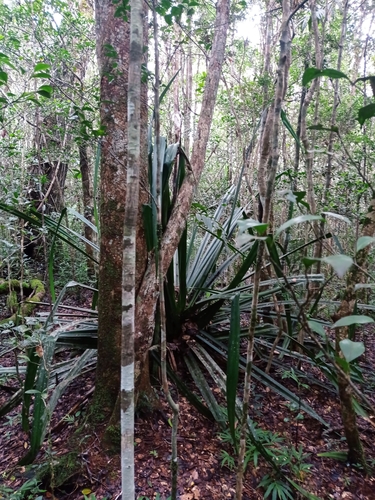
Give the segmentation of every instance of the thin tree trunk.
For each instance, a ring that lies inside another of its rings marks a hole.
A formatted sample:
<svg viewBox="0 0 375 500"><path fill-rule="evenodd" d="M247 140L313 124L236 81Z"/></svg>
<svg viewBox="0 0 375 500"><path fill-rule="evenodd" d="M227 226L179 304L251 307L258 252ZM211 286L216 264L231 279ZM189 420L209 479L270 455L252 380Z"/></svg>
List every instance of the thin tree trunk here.
<svg viewBox="0 0 375 500"><path fill-rule="evenodd" d="M279 142L279 129L281 108L285 97L287 86L291 55L291 40L289 24L290 18L290 0L283 0L282 6L283 12L280 41L280 48L275 96L275 99L272 107L269 111L269 125L271 133L268 144L267 149L269 148L269 159L263 159L269 167L267 182L265 193L265 198L261 201L263 209L263 216L262 221L269 225L271 214L273 193L280 149ZM262 272L262 265L264 249L264 242L260 240L259 244L253 286L253 292L250 323L249 327L243 401L242 417L240 425L240 437L237 474L236 491L236 500L242 500L244 469L244 460L246 448L247 426L248 413L251 390L251 376L253 356L255 328L257 319L257 311L259 290Z"/></svg>
<svg viewBox="0 0 375 500"><path fill-rule="evenodd" d="M347 377L338 372L338 382L342 420L346 439L348 447L348 461L353 464L361 464L367 473L367 465L359 434L356 418L356 413L353 403L352 390ZM334 319L336 321L346 316L353 314L354 309L357 299L355 288L356 284L362 281L362 274L365 267L370 247L369 245L357 253L356 262L348 272L343 298ZM362 231L362 236L369 236L373 237L375 232L375 221L374 217L375 209L375 197L371 201L368 213L365 219ZM342 356L340 346L340 341L349 337L348 327L337 328L335 332L336 338L336 350L337 354Z"/></svg>
<svg viewBox="0 0 375 500"><path fill-rule="evenodd" d="M177 496L178 462L177 455L177 439L178 429L179 407L174 401L169 390L167 375L167 371L166 354L167 350L166 333L166 316L164 286L164 276L161 264L162 258L162 250L161 245L163 229L162 218L162 177L163 175L159 149L160 139L160 121L159 98L159 61L158 38L158 27L156 11L154 3L153 21L154 25L155 55L155 78L156 82L155 87L154 109L155 119L155 150L157 165L157 184L156 188L157 204L157 224L158 246L156 260L157 258L157 286L160 292L159 300L160 326L161 367L162 383L163 391L173 413L172 425L171 454L171 500L176 500ZM174 93L174 113L179 112L178 103L178 86ZM180 129L175 125L174 133L176 142L180 140ZM176 119L176 113L173 118Z"/></svg>
<svg viewBox="0 0 375 500"><path fill-rule="evenodd" d="M164 277L168 269L185 227L195 190L201 176L205 162L205 156L221 74L224 58L227 32L229 24L229 0L219 0L217 4L217 14L215 24L215 32L201 109L197 132L192 151L191 166L183 182L174 208L162 239L161 248L162 257L161 268ZM152 341L156 303L159 294L155 287L155 259L151 260L147 270L138 295L137 305L136 356L135 378L137 393L142 384L147 368L147 359L148 351Z"/></svg>
<svg viewBox="0 0 375 500"><path fill-rule="evenodd" d="M135 494L134 483L134 343L135 321L136 273L136 235L138 215L140 169L141 161L141 150L140 146L141 136L141 70L143 47L143 9L142 0L131 0L130 43L128 83L128 154L127 177L127 190L124 223L122 290L122 340L121 363L121 457L122 497L133 499Z"/></svg>
<svg viewBox="0 0 375 500"><path fill-rule="evenodd" d="M314 141L309 141L307 133L307 112L315 93L320 91L320 79L314 79L310 87L306 93L304 101L301 110L301 140L304 147L306 174L307 196L307 201L310 207L310 212L315 215L317 210L315 197L313 173L314 161ZM315 64L318 69L322 69L322 50L319 38L319 32L316 11L316 0L310 0L311 20L314 40L315 56ZM312 281L309 285L309 292L311 297L315 296L319 288L319 283ZM315 239L319 236L319 226L317 221L313 221L313 230ZM317 98L315 109L314 126L317 122L319 102ZM304 341L304 330L301 329L298 339L299 343L303 345Z"/></svg>
<svg viewBox="0 0 375 500"><path fill-rule="evenodd" d="M83 143L79 145L79 153L80 163L79 161L82 184L82 190L84 210L84 217L91 222L93 222L93 210L92 203L93 199L90 178L90 170L86 144ZM87 260L88 275L91 277L95 277L95 265L93 260L94 256L94 250L90 244L86 244L85 250L89 257ZM86 223L84 226L84 236L89 241L94 242L95 238L94 231Z"/></svg>
<svg viewBox="0 0 375 500"><path fill-rule="evenodd" d="M177 74L177 75L173 83L173 143L181 142L181 127L182 123L180 107L179 100L179 92L181 83L181 76L180 72L181 66L181 54L179 38L180 38L180 29L177 23L174 27L175 43L175 47L173 59L173 76Z"/></svg>
<svg viewBox="0 0 375 500"><path fill-rule="evenodd" d="M268 108L267 112L262 119L260 154L258 166L258 188L259 192L258 217L259 222L263 220L264 201L266 196L266 182L270 156L270 138L272 126L272 112L271 114L272 105L269 107L269 94L271 67L271 53L272 31L273 26L272 21L272 16L268 13L266 14L265 37L264 54L263 73L264 77L263 92L263 105L264 109ZM268 12L269 3L266 3L266 8Z"/></svg>
<svg viewBox="0 0 375 500"><path fill-rule="evenodd" d="M325 186L323 196L323 207L326 211L329 208L330 194L332 175L333 148L336 136L335 132L331 131L329 137L327 152L327 163L325 173ZM346 37L347 23L349 0L343 0L343 16L342 20L338 54L337 69L339 72L341 69L344 45ZM339 81L337 78L334 82L334 98L330 125L333 129L336 125L337 108L339 104ZM323 240L320 243L318 258L322 257ZM322 222L320 232L324 235L324 222ZM320 272L320 265L318 264L317 272Z"/></svg>
<svg viewBox="0 0 375 500"><path fill-rule="evenodd" d="M184 112L184 138L183 143L184 149L188 157L190 153L190 138L192 130L191 128L192 90L193 85L192 70L192 43L189 38L188 43L187 54L185 54L185 89ZM189 16L187 21L188 31L190 33L191 23L191 16Z"/></svg>

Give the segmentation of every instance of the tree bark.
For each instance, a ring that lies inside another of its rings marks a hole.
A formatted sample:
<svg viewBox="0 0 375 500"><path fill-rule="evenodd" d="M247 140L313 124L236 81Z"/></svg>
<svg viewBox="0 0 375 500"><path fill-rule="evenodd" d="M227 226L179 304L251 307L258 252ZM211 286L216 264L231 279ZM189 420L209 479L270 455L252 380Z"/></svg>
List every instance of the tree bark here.
<svg viewBox="0 0 375 500"><path fill-rule="evenodd" d="M106 134L102 140L101 150L100 247L99 280L98 319L98 358L94 406L97 402L100 409L96 416L103 418L110 415L114 407L120 388L121 344L121 311L123 239L123 226L126 191L127 139L127 87L129 43L129 25L123 19L114 17L115 5L111 0L96 0L97 56L101 82L100 109L101 124L106 127Z"/></svg>
<svg viewBox="0 0 375 500"><path fill-rule="evenodd" d="M143 46L143 15L142 0L131 0L130 42L128 88L128 155L127 178L127 191L124 224L123 257L122 290L122 341L121 364L121 449L122 493L123 498L134 498L135 493L134 484L134 349L136 278L136 235L138 214L141 155L140 141L141 137L141 70Z"/></svg>
<svg viewBox="0 0 375 500"><path fill-rule="evenodd" d="M130 36L129 23L120 18L114 16L116 5L110 0L96 0L97 57L101 81L101 99L100 112L101 124L106 127L106 134L103 138L101 146L100 250L98 316L98 358L95 391L90 413L92 421L108 421L105 440L111 446L119 441L121 344L122 324L122 277L124 220L125 212L128 152L127 125L127 88L129 65ZM141 84L141 153L140 188L137 218L135 288L138 290L144 274L147 261L147 253L142 222L141 207L147 200L146 182L147 178L147 85ZM144 22L147 22L147 7L144 3ZM143 45L147 44L145 35Z"/></svg>
<svg viewBox="0 0 375 500"><path fill-rule="evenodd" d="M187 156L189 157L190 151L191 124L192 106L192 90L193 86L192 49L192 43L190 39L188 41L187 52L184 56L185 68L185 86L184 107L183 118L184 132L183 145ZM191 16L189 16L187 20L187 24L189 32L191 28Z"/></svg>
<svg viewBox="0 0 375 500"><path fill-rule="evenodd" d="M90 177L90 168L87 151L87 145L83 142L79 147L80 168L82 184L82 190L84 210L84 217L91 222L93 222L93 198ZM87 260L88 273L90 277L95 277L95 264L93 260L94 256L94 250L90 244L86 244L85 249L89 257ZM84 226L84 235L86 239L92 242L95 242L95 235L91 227L86 224Z"/></svg>

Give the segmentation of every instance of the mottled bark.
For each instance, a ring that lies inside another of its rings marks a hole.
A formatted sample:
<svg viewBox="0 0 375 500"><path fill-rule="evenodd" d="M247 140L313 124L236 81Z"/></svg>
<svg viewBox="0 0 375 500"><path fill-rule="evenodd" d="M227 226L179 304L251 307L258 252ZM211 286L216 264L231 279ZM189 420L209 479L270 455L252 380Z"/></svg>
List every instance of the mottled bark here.
<svg viewBox="0 0 375 500"><path fill-rule="evenodd" d="M186 153L189 158L190 151L191 122L192 96L193 80L192 76L193 74L192 63L192 43L190 39L188 41L187 54L185 54L185 96L184 100L183 123L184 135L183 142L183 146ZM188 29L190 32L191 24L191 16L189 16L187 21L188 25Z"/></svg>
<svg viewBox="0 0 375 500"><path fill-rule="evenodd" d="M172 134L174 143L181 142L181 132L182 120L180 108L179 97L179 93L181 85L181 76L180 72L181 66L181 57L180 42L181 30L177 24L174 25L175 44L173 62L173 75L177 75L173 83L173 130Z"/></svg>
<svg viewBox="0 0 375 500"><path fill-rule="evenodd" d="M114 17L115 5L111 0L96 0L97 57L100 75L101 94L100 114L101 124L106 127L106 135L102 138L101 153L100 242L98 321L98 357L95 398L100 407L102 416L111 414L120 390L121 326L122 265L123 253L123 229L126 187L127 143L127 87L129 43L129 25L123 19Z"/></svg>
<svg viewBox="0 0 375 500"><path fill-rule="evenodd" d="M320 84L320 79L314 79L312 82L310 87L306 93L304 101L301 108L301 138L305 151L305 158L307 181L307 201L310 206L310 210L312 214L316 214L316 206L313 180L314 144L310 144L307 134L306 123L307 112L315 93L318 89ZM319 36L318 24L316 14L316 0L310 0L309 4L311 12L311 21L314 40L315 56L315 64L318 69L321 69L322 65L322 57Z"/></svg>
<svg viewBox="0 0 375 500"><path fill-rule="evenodd" d="M114 17L116 5L110 0L96 0L97 55L101 82L101 99L100 112L101 124L106 127L106 135L102 138L101 155L100 242L99 287L98 313L98 358L95 393L91 411L92 418L104 420L110 415L107 438L111 439L111 430L118 428L120 413L120 384L122 313L122 288L123 234L125 210L128 154L127 125L127 87L129 63L129 24L122 19ZM146 139L147 119L147 85L141 85L141 133L142 137L139 206L147 201L147 193L145 189L147 176L147 143ZM146 263L146 248L140 209L139 207L136 240L137 249L135 285L138 290L144 274ZM144 13L148 8L144 3ZM145 14L144 23L148 19Z"/></svg>
<svg viewBox="0 0 375 500"><path fill-rule="evenodd" d="M128 154L127 177L127 189L124 224L122 288L122 341L121 364L121 452L122 494L123 498L134 498L135 493L134 484L134 341L135 319L136 275L136 235L138 214L141 155L140 141L141 137L141 70L143 46L143 15L142 0L131 0L130 42L128 88Z"/></svg>
<svg viewBox="0 0 375 500"><path fill-rule="evenodd" d="M272 14L268 12L269 8L269 2L266 2L266 8L267 12L265 22L264 44L263 49L264 58L262 75L264 75L263 92L263 107L268 110L262 117L261 130L260 149L257 175L258 181L259 201L258 205L257 216L259 221L263 221L263 214L264 202L266 195L266 187L267 173L269 168L270 152L270 138L272 126L273 115L271 111L269 90L270 88L271 61L271 50L273 26Z"/></svg>
<svg viewBox="0 0 375 500"><path fill-rule="evenodd" d="M300 132L301 140L304 148L306 173L307 201L310 207L310 212L315 215L317 210L316 205L313 174L314 160L314 142L315 132L312 133L313 140L309 141L306 122L308 109L315 94L319 92L320 84L320 79L318 78L313 80L309 89L304 91L306 92L304 101L301 108L301 128ZM319 38L319 34L318 23L316 13L316 0L309 1L310 6L312 31L314 40L315 56L315 64L318 69L322 69L322 49ZM310 282L309 287L311 297L315 297L318 292L320 284L317 282ZM319 225L317 221L312 221L313 229L315 238L319 236ZM317 98L315 109L314 126L317 122L319 101ZM301 329L298 340L301 345L304 343L304 330ZM314 253L317 253L317 249L321 243L321 239L314 245ZM315 266L314 271L318 273L318 265Z"/></svg>
<svg viewBox="0 0 375 500"><path fill-rule="evenodd" d="M279 141L280 117L282 105L284 101L287 87L289 71L291 60L291 38L289 25L290 5L288 0L283 0L283 15L280 40L280 52L277 73L277 80L273 108L269 112L273 114L272 123L271 141L270 146L270 167L268 171L266 195L264 202L264 206L263 221L268 223L271 215L271 210L273 194L279 156Z"/></svg>

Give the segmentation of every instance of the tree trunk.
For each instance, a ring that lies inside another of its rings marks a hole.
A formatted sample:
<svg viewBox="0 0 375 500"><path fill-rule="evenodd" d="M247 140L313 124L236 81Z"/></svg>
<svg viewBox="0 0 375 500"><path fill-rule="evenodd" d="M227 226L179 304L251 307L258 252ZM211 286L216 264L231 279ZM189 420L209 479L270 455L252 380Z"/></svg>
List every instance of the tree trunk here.
<svg viewBox="0 0 375 500"><path fill-rule="evenodd" d="M329 207L332 172L333 149L336 133L331 130L329 137L327 155L327 162L325 174L325 187L323 195L323 209L328 211ZM341 66L343 54L344 45L346 37L347 21L349 2L349 0L343 0L343 16L342 20L338 54L337 69L339 71L341 70ZM339 104L339 81L338 79L334 81L334 98L330 125L332 129L336 124L337 108ZM322 255L323 241L321 239L319 249L319 259ZM321 224L321 234L324 234L324 221ZM318 264L317 272L320 272L320 264Z"/></svg>
<svg viewBox="0 0 375 500"><path fill-rule="evenodd" d="M138 214L141 155L140 143L141 139L141 70L143 46L143 15L142 0L131 0L130 43L128 85L128 155L127 178L127 191L124 224L123 259L122 290L122 341L121 364L121 449L122 493L123 498L133 499L135 494L134 483L134 349L136 278L136 235Z"/></svg>
<svg viewBox="0 0 375 500"><path fill-rule="evenodd" d="M355 409L353 404L352 393L348 380L344 376L338 373L338 382L342 421L349 451L348 452L348 461L353 464L361 464L367 471L367 465L357 426ZM364 270L370 247L369 245L357 253L356 260L356 264L352 266L348 273L344 295L339 308L334 318L336 321L346 316L353 314L355 304L357 300L355 289L355 284L362 282L361 276ZM362 236L369 236L373 237L375 232L375 197L371 201L368 213L366 216L362 232ZM337 355L341 355L340 341L348 337L348 327L337 328L335 333L336 337L336 349Z"/></svg>
<svg viewBox="0 0 375 500"><path fill-rule="evenodd" d="M193 198L195 189L198 183L205 164L205 156L213 115L214 107L224 59L226 39L229 22L229 0L219 0L217 4L217 14L215 24L215 32L209 65L196 137L193 147L191 162L191 170L188 171L181 188L162 240L161 246L162 260L161 266L163 275L165 276L186 225L187 218ZM136 363L135 368L135 380L136 392L139 393L147 382L148 366L147 368L148 352L153 338L154 321L158 291L155 286L155 262L152 258L145 275L137 299L137 314L135 340Z"/></svg>
<svg viewBox="0 0 375 500"><path fill-rule="evenodd" d="M188 39L187 54L184 55L185 67L185 88L184 111L183 123L184 125L184 138L183 142L184 150L189 158L190 152L190 139L192 131L191 126L192 104L193 72L192 49L192 43L190 39ZM191 28L191 16L189 16L187 22L189 33Z"/></svg>
<svg viewBox="0 0 375 500"><path fill-rule="evenodd" d="M119 438L121 345L123 235L125 210L128 154L127 125L127 83L129 67L130 34L128 22L114 15L117 5L110 0L96 0L97 55L101 81L101 101L100 112L101 124L106 127L106 135L102 138L101 157L100 242L98 319L98 358L95 391L90 413L93 421L106 421L110 417L105 438L112 446ZM147 202L147 193L145 189L147 176L147 86L142 84L141 93L141 158L139 206ZM146 247L143 229L141 222L141 209L138 207L138 217L136 241L137 248L135 286L137 291L144 275L146 263ZM148 21L146 4L144 9L144 22Z"/></svg>
<svg viewBox="0 0 375 500"><path fill-rule="evenodd" d="M103 419L110 415L114 407L120 388L121 344L121 316L123 227L126 189L127 141L127 91L126 78L128 74L129 34L129 24L122 19L114 17L116 5L110 0L96 0L97 57L101 81L100 112L101 125L106 127L106 134L102 139L101 158L100 239L99 288L98 311L98 359L93 412L97 404L96 418Z"/></svg>
<svg viewBox="0 0 375 500"><path fill-rule="evenodd" d="M310 211L314 216L317 210L315 197L313 171L314 163L314 141L315 133L312 134L313 139L310 143L307 133L307 112L315 93L319 93L320 83L320 79L314 79L310 87L306 92L305 98L301 108L301 140L305 150L306 181L307 189L307 201L310 207ZM322 50L319 39L319 34L318 23L316 13L316 4L315 0L310 0L311 22L313 32L315 53L315 64L318 69L322 69ZM315 297L319 290L320 283L316 282L309 282L309 292L311 297ZM319 237L319 225L317 221L313 221L312 225L315 239ZM317 121L319 101L317 98L315 109L314 125L317 125ZM304 331L302 328L298 339L300 344L304 344ZM315 245L315 253L319 242ZM317 265L316 272L318 267Z"/></svg>
<svg viewBox="0 0 375 500"><path fill-rule="evenodd" d="M82 190L84 210L84 217L91 222L93 222L93 200L90 177L90 168L89 164L86 144L83 143L79 145L80 168L82 184ZM86 244L85 250L89 257L87 260L88 274L91 277L95 277L95 264L93 260L94 256L94 250L90 244ZM84 226L84 236L88 241L95 242L95 234L91 227L86 224Z"/></svg>
<svg viewBox="0 0 375 500"><path fill-rule="evenodd" d="M123 247L123 231L126 190L127 143L127 81L129 62L129 24L122 19L114 16L116 6L110 0L96 1L97 49L98 64L101 77L101 103L100 110L101 124L106 127L106 134L102 140L101 157L100 246L98 320L98 361L94 408L97 404L100 410L97 416L102 418L112 413L120 388L121 316L121 294ZM136 287L138 287L143 275L145 264L145 248L143 231L137 233L137 258ZM142 156L147 152L145 133L147 125L147 102L145 85L143 85L141 118L142 124ZM146 159L142 163L141 180L147 178ZM140 203L145 201L145 191L142 190Z"/></svg>

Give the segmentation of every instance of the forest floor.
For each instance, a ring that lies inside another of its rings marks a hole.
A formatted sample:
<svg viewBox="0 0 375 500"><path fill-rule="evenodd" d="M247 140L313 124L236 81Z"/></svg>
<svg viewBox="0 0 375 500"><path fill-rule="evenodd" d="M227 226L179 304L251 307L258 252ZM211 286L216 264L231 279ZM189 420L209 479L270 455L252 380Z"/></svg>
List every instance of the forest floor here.
<svg viewBox="0 0 375 500"><path fill-rule="evenodd" d="M94 387L95 373L90 371L73 381L61 399L53 415L48 435L34 465L30 467L21 467L16 464L29 448L29 436L21 429L20 406L0 419L0 498L15 500L27 499L78 500L86 497L99 500L121 500L120 456L105 454L100 446L100 431L96 434L81 432L82 438L74 458L78 458L81 468L79 474L75 467L67 484L40 493L37 487L23 497L10 492L18 490L44 467L51 468L56 485L60 474L59 467L69 468L69 464L59 466L59 459L68 452L75 432L82 424ZM322 378L323 385L299 386L300 397L306 400L331 426L327 429L312 418L295 408L260 384L255 384L252 389L251 416L259 429L279 434L273 446L283 449L295 467L293 476L288 467L284 472L309 492L321 499L375 500L375 478L364 477L362 471L343 462L320 456L319 453L346 450L337 397L325 388ZM231 446L219 436L221 430L217 425L200 415L184 397L179 397L180 416L178 442L178 488L180 500L213 499L234 499L236 473L223 460L223 452L227 458L235 456ZM160 409L150 414L142 414L137 417L135 443L135 470L137 499L155 499L158 492L162 500L170 495L170 449L171 427L169 421L171 413L159 388L154 388L160 400ZM375 328L367 327L361 330L361 340L365 340L366 352L360 364L365 374L367 396L375 405ZM272 471L260 457L258 463L250 462L246 473L243 500L261 500L266 490L258 487L263 477ZM375 426L359 416L358 420L362 441L368 458L375 467ZM14 378L6 380L3 376L0 380L0 407L10 398L19 382ZM14 366L14 352L9 352L0 359L0 366ZM283 379L280 372L279 381L295 391L297 386L292 379ZM301 455L296 459L295 450L301 450ZM290 498L301 498L294 491Z"/></svg>

